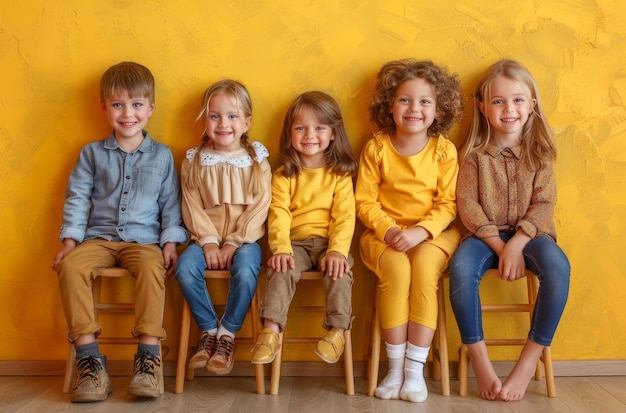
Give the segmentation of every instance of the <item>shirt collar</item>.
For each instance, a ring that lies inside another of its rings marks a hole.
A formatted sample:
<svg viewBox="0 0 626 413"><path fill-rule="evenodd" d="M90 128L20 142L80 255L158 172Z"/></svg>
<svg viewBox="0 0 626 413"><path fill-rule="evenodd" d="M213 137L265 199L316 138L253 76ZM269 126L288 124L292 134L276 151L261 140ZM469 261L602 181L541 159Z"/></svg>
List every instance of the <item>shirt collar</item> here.
<svg viewBox="0 0 626 413"><path fill-rule="evenodd" d="M144 152L152 152L154 149L153 145L154 143L147 131L142 131L144 139L140 146L137 149L137 151ZM119 145L115 137L114 132L110 132L112 133L105 139L104 147L107 149L115 150L121 147Z"/></svg>
<svg viewBox="0 0 626 413"><path fill-rule="evenodd" d="M504 152L507 152L508 154L512 154L515 158L520 159L521 157L521 153L522 149L521 144L511 148L505 147L504 148L490 145L485 149L487 153L494 158L500 155Z"/></svg>

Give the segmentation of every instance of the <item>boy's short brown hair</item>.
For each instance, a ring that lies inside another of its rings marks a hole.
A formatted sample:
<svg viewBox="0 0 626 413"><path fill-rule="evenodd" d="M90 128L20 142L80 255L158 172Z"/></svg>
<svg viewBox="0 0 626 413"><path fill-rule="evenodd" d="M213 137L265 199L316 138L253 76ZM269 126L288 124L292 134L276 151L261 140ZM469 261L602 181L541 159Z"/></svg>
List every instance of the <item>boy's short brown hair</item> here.
<svg viewBox="0 0 626 413"><path fill-rule="evenodd" d="M138 97L148 98L151 104L155 102L155 83L153 75L148 68L140 64L132 62L122 62L110 67L102 76L100 83L100 97L102 102L116 93L126 91L131 98Z"/></svg>

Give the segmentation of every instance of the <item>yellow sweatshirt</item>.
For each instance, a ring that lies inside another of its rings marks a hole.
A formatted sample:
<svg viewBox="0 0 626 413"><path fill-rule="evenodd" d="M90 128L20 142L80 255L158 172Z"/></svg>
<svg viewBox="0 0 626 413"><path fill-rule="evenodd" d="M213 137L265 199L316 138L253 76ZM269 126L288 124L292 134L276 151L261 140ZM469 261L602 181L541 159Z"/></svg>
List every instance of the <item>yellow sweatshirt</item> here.
<svg viewBox="0 0 626 413"><path fill-rule="evenodd" d="M329 239L328 251L335 251L347 258L351 244L355 226L355 202L352 178L348 176L339 176L325 168L310 169L304 168L298 176L289 178L282 175L283 166L273 173L272 190L272 201L270 207L268 222L268 233L270 250L273 255L281 253L292 254L291 240L303 240L316 237Z"/></svg>

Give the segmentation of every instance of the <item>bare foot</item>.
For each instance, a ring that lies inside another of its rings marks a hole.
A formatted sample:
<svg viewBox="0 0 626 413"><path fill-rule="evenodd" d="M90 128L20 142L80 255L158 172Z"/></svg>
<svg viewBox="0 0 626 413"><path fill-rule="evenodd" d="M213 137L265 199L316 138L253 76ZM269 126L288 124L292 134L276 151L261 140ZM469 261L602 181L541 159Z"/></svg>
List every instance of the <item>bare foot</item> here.
<svg viewBox="0 0 626 413"><path fill-rule="evenodd" d="M471 364L476 376L479 392L483 400L495 400L500 394L502 387L502 383L499 377L498 377L488 356L486 346L482 340L481 342L473 344L467 346L469 350Z"/></svg>
<svg viewBox="0 0 626 413"><path fill-rule="evenodd" d="M495 372L490 362L488 365L478 367L478 363L472 362L472 366L476 375L477 382L479 391L483 400L495 400L500 395L502 387L502 382Z"/></svg>
<svg viewBox="0 0 626 413"><path fill-rule="evenodd" d="M519 359L508 377L505 381L499 395L500 399L506 401L518 401L522 399L531 380L534 375L537 363L542 353L544 347L529 340L527 340Z"/></svg>

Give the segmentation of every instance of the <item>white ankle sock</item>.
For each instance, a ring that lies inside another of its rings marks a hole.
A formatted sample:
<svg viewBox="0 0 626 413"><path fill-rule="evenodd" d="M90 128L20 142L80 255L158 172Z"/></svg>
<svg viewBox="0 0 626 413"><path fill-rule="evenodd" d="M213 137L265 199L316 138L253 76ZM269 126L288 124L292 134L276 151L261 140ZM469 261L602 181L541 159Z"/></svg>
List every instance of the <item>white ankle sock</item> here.
<svg viewBox="0 0 626 413"><path fill-rule="evenodd" d="M400 399L407 400L413 402L422 402L426 400L428 393L426 384L424 378L423 369L429 353L429 347L420 347L407 343L406 358L404 364L404 381L400 393Z"/></svg>
<svg viewBox="0 0 626 413"><path fill-rule="evenodd" d="M236 334L229 331L220 324L217 331L217 339L218 339L224 335L226 335L234 339Z"/></svg>
<svg viewBox="0 0 626 413"><path fill-rule="evenodd" d="M386 353L389 361L389 369L387 374L375 391L375 396L381 399L398 399L400 390L404 379L404 367L406 348L406 343L396 345L390 344L385 342Z"/></svg>

